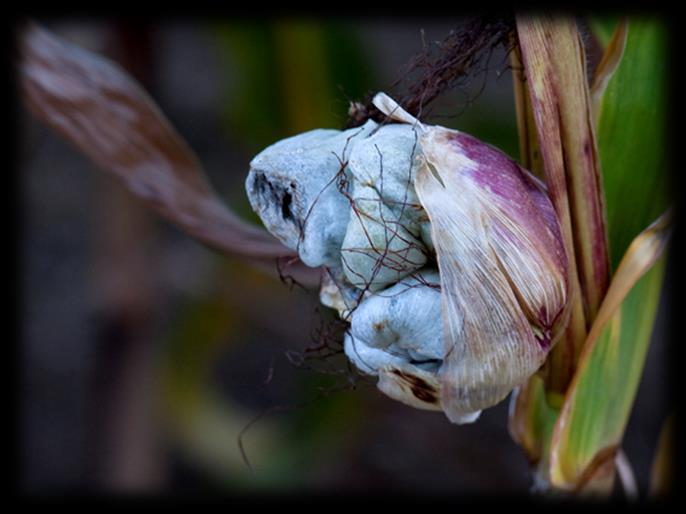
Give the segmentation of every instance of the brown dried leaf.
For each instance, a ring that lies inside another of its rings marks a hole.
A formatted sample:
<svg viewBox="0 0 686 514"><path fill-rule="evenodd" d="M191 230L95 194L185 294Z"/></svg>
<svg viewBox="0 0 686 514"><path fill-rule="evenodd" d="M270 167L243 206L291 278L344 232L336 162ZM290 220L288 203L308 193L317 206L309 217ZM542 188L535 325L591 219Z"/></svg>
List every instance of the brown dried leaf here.
<svg viewBox="0 0 686 514"><path fill-rule="evenodd" d="M245 257L268 258L295 255L265 231L243 221L227 208L212 189L195 155L166 119L157 106L135 81L117 65L98 55L68 43L38 26L28 25L19 34L19 68L20 88L27 105L38 118L74 145L103 169L119 177L133 194L160 215L203 243L227 254Z"/></svg>

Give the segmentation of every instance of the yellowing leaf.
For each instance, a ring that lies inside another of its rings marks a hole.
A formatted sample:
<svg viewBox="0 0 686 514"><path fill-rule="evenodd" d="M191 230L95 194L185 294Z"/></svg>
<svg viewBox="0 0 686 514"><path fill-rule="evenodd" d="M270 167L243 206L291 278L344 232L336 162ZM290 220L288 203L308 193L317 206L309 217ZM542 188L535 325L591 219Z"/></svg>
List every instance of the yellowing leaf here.
<svg viewBox="0 0 686 514"><path fill-rule="evenodd" d="M603 467L606 473L612 473L613 466L609 465L622 439L638 387L658 305L665 263L664 251L670 232L670 214L665 214L636 238L622 260L590 332L553 433L550 454L550 480L554 487L565 489L580 489L591 475L598 478L598 468Z"/></svg>

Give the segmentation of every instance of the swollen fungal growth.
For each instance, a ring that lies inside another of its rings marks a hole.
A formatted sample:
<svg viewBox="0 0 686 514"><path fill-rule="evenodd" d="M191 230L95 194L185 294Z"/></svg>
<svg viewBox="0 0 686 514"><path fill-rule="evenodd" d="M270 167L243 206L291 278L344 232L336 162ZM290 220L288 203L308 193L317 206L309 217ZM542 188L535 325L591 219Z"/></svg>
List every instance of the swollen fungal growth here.
<svg viewBox="0 0 686 514"><path fill-rule="evenodd" d="M373 120L358 128L344 131L316 130L287 139L264 150L252 162L246 186L251 203L269 230L311 266L325 266L327 270L320 295L322 303L337 310L342 319L350 323L344 342L345 353L361 372L379 377L378 388L390 397L417 408L441 410L455 423L474 422L481 410L497 403L541 366L563 322L567 291L567 264L555 212L542 184L500 151L468 135L441 127L422 125L382 92L373 100L377 108L399 124L378 125Z"/></svg>
<svg viewBox="0 0 686 514"><path fill-rule="evenodd" d="M359 288L368 288L373 291L382 289L424 266L427 260L427 250L420 238L421 223L429 221L417 198L413 185L416 166L417 135L410 125L388 125L380 128L368 137L358 142L351 151L348 166L351 177L351 200L353 207L341 251L344 272L349 282Z"/></svg>
<svg viewBox="0 0 686 514"><path fill-rule="evenodd" d="M364 126L345 131L317 129L282 140L268 147L252 160L246 184L247 193L252 207L259 215L267 229L290 249L297 250L302 261L311 267L340 265L340 249L348 226L350 204L339 190L339 181L345 181L348 173L343 164L358 141L365 138L378 125L370 120Z"/></svg>

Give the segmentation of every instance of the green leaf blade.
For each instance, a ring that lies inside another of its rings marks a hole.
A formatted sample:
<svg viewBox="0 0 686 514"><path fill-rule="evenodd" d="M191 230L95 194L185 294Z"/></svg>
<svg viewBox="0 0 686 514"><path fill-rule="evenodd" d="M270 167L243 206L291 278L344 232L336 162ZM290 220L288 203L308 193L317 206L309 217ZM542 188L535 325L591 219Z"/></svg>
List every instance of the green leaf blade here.
<svg viewBox="0 0 686 514"><path fill-rule="evenodd" d="M669 202L667 130L667 32L661 21L653 19L630 19L627 40L622 61L611 79L598 105L596 132L604 185L612 267L616 268L618 262L635 236L664 210Z"/></svg>
<svg viewBox="0 0 686 514"><path fill-rule="evenodd" d="M665 266L666 256L663 251L669 232L664 217L636 239L623 259L596 321L590 332L577 370L554 430L551 446L550 476L553 486L564 489L578 489L583 487L587 477L594 475L594 471L614 455L614 450L620 445L631 411L640 381L659 301Z"/></svg>

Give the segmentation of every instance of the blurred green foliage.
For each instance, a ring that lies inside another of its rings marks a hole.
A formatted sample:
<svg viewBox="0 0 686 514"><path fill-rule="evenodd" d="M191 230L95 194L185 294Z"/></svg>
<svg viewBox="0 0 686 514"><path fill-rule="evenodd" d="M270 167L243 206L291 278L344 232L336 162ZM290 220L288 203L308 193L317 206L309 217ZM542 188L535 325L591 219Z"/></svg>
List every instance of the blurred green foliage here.
<svg viewBox="0 0 686 514"><path fill-rule="evenodd" d="M227 127L234 136L240 137L250 150L257 151L280 139L315 128L341 128L347 119L348 99L361 99L375 78L371 63L354 30L343 22L303 19L291 21L279 20L215 26L213 30L219 51L232 78L237 80L236 87L225 94L222 108Z"/></svg>
<svg viewBox="0 0 686 514"><path fill-rule="evenodd" d="M250 330L250 322L232 314L221 296L197 300L178 307L179 314L171 329L172 336L163 350L165 408L171 421L170 434L186 457L202 463L227 487L285 489L304 486L316 479L317 470L353 436L364 412L363 397L350 391L327 395L321 394L335 386L331 377L314 373L298 373L294 397L310 400L264 416L245 430L243 441L246 452L257 472L253 475L242 458L238 445L238 436L261 411L252 412L221 394L212 378L216 362ZM342 23L331 21L298 20L293 22L275 21L219 24L212 27L216 48L234 84L225 86L221 110L228 136L238 140L249 152L256 152L282 138L319 127L342 128L347 118L348 100L361 98L375 78L370 62L354 30ZM224 264L210 273L236 283L236 273L245 278L244 266ZM259 287L263 296L285 288L280 282L272 280L259 285L246 283L243 287ZM254 217L252 212L240 213Z"/></svg>

